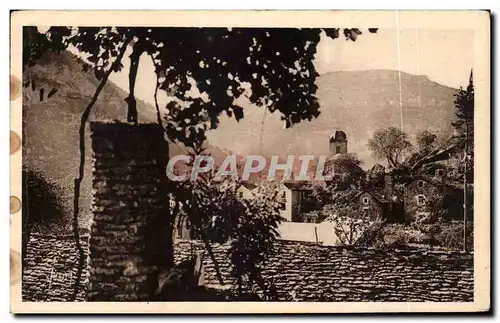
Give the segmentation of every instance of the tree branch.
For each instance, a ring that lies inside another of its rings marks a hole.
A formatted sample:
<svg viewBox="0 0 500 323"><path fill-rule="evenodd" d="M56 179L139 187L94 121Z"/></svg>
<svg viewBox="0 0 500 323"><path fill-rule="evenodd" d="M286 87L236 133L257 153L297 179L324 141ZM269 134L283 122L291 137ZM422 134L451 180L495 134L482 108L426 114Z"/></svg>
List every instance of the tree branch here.
<svg viewBox="0 0 500 323"><path fill-rule="evenodd" d="M162 128L163 128L159 106L157 96L159 86L160 88L159 75L158 68L156 64L152 55L149 56L151 57L156 73L156 85L154 95L155 107L156 109L157 121Z"/></svg>
<svg viewBox="0 0 500 323"><path fill-rule="evenodd" d="M204 231L203 224L199 215L196 209L194 197L194 193L196 185L196 180L193 185L189 194L190 196L189 211L187 212L190 222L198 228L198 230L201 235L205 245L205 247L214 265L217 277L221 285L225 284L224 283L220 270L220 268L210 243ZM200 155L205 149L200 146L196 146L192 148L194 149L195 155ZM194 158L193 160L190 164L194 163Z"/></svg>
<svg viewBox="0 0 500 323"><path fill-rule="evenodd" d="M134 44L132 53L130 56L129 81L129 96L124 100L128 103L127 121L129 122L138 123L138 118L137 109L135 95L135 84L139 65L140 57L144 51L144 48L140 39Z"/></svg>

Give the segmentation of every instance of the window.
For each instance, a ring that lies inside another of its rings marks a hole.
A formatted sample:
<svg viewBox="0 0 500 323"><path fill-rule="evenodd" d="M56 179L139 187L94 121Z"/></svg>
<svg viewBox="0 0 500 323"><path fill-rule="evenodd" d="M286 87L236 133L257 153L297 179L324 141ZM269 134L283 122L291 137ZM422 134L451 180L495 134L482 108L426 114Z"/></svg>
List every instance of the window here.
<svg viewBox="0 0 500 323"><path fill-rule="evenodd" d="M424 186L424 181L420 180L417 182L418 188L423 188Z"/></svg>
<svg viewBox="0 0 500 323"><path fill-rule="evenodd" d="M238 192L238 196L241 198L243 198L243 192Z"/></svg>
<svg viewBox="0 0 500 323"><path fill-rule="evenodd" d="M281 195L281 198L279 202L280 204L280 209L285 210L286 208L286 192L283 191Z"/></svg>
<svg viewBox="0 0 500 323"><path fill-rule="evenodd" d="M341 147L340 146L336 146L335 150L337 154L341 152Z"/></svg>
<svg viewBox="0 0 500 323"><path fill-rule="evenodd" d="M367 197L363 197L362 202L364 206L365 204L365 206L370 204L369 198Z"/></svg>
<svg viewBox="0 0 500 323"><path fill-rule="evenodd" d="M426 199L425 195L417 195L417 205L420 206L424 206L426 203Z"/></svg>

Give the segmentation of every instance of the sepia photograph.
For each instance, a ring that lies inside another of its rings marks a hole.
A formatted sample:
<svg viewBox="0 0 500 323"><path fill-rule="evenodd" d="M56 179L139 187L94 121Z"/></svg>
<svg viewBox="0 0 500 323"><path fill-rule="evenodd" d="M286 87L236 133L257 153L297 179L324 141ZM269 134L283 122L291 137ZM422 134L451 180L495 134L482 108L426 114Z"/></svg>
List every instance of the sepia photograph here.
<svg viewBox="0 0 500 323"><path fill-rule="evenodd" d="M487 311L490 305L489 114L489 13L480 11L302 12L283 12L185 12L169 22L173 12L136 12L138 19L128 23L125 15L109 12L86 21L85 12L61 12L59 16L37 11L12 13L11 114L11 153L13 173L11 204L19 214L11 225L11 291L13 312L131 312L247 312L358 312Z"/></svg>

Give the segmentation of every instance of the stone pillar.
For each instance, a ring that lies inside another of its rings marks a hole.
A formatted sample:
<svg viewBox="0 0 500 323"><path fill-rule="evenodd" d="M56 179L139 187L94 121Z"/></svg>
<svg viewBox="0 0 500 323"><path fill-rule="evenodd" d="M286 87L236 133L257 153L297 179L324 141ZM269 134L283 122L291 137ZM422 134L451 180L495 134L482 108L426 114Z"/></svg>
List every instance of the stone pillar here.
<svg viewBox="0 0 500 323"><path fill-rule="evenodd" d="M150 301L156 286L157 269L170 266L173 262L172 245L172 226L168 205L168 185L166 175L166 164L168 160L168 145L165 141L163 130L156 124L133 125L120 123L90 123L93 157L93 192L92 211L93 219L90 242L89 276L89 301Z"/></svg>

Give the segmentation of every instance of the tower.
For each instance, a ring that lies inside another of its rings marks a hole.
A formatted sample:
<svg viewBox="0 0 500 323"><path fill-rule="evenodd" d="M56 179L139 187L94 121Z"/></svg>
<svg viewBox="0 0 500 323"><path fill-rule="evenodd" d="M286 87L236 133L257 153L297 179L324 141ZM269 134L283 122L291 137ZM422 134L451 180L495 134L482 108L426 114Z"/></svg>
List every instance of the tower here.
<svg viewBox="0 0 500 323"><path fill-rule="evenodd" d="M330 136L329 140L330 152L331 155L342 154L346 154L347 152L347 137L344 131L340 130L334 130Z"/></svg>

